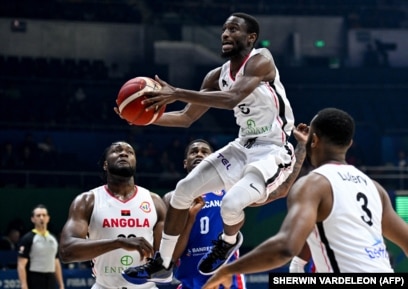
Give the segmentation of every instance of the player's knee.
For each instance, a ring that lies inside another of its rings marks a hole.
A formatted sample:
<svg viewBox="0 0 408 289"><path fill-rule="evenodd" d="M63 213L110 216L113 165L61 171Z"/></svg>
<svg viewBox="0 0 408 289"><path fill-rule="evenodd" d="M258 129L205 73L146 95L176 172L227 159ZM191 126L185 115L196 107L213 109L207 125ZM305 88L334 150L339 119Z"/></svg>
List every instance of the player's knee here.
<svg viewBox="0 0 408 289"><path fill-rule="evenodd" d="M191 205L194 199L194 195L190 193L192 192L185 183L183 179L177 183L176 188L172 197L170 201L170 204L173 208L182 210L184 209L188 209Z"/></svg>
<svg viewBox="0 0 408 289"><path fill-rule="evenodd" d="M240 222L244 219L244 212L239 204L235 202L233 198L228 198L224 197L222 203L220 212L224 223L227 225L234 225Z"/></svg>

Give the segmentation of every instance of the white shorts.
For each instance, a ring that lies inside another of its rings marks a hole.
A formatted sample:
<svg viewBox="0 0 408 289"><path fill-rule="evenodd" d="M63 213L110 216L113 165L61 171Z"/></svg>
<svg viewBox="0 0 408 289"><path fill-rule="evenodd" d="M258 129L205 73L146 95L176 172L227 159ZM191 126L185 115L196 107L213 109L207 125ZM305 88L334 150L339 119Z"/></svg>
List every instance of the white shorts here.
<svg viewBox="0 0 408 289"><path fill-rule="evenodd" d="M203 160L210 162L216 169L223 181L227 191L247 172L251 170L259 171L264 177L266 187L267 195L276 190L279 185L284 182L291 173L296 160L293 145L289 142L283 146L279 146L266 141L256 139L252 142L244 141L238 138L209 156Z"/></svg>

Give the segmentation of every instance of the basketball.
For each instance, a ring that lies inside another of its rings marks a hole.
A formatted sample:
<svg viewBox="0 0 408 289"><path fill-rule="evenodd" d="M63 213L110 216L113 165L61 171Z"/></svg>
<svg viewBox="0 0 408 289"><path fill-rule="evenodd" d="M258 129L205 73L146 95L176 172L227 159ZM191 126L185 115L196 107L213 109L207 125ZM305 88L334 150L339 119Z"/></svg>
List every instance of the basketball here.
<svg viewBox="0 0 408 289"><path fill-rule="evenodd" d="M155 91L161 89L160 84L152 78L139 76L131 79L124 83L120 89L116 101L119 110L120 116L131 124L136 125L145 126L150 124L157 120L164 113L166 106L162 106L160 110L155 110L145 111L145 107L142 103L143 100L148 98L149 96L145 95L146 92Z"/></svg>

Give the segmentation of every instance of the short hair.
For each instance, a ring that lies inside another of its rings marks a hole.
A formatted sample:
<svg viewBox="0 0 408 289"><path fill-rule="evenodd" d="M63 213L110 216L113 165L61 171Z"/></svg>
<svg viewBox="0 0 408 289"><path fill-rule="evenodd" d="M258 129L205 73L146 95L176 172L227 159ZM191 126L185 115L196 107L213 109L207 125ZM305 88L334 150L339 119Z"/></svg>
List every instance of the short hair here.
<svg viewBox="0 0 408 289"><path fill-rule="evenodd" d="M185 149L184 156L186 158L187 158L188 152L190 147L193 143L200 142L207 144L212 152L214 151L213 146L207 141L203 139L193 139L195 140L191 140L188 144Z"/></svg>
<svg viewBox="0 0 408 289"><path fill-rule="evenodd" d="M246 13L241 12L237 12L230 15L233 16L238 17L244 19L247 27L247 32L250 33L256 33L257 35L254 45L259 37L260 30L260 26L259 23L256 18Z"/></svg>
<svg viewBox="0 0 408 289"><path fill-rule="evenodd" d="M120 140L122 141L115 141L105 148L97 163L98 166L101 170L100 177L103 183L107 181L107 173L104 169L104 162L106 161L107 157L109 151L112 146L118 143L126 143L133 147L134 146L130 145L127 141Z"/></svg>
<svg viewBox="0 0 408 289"><path fill-rule="evenodd" d="M46 206L42 204L39 204L37 205L32 209L31 216L34 216L35 215L34 211L37 209L44 209L48 211L47 207Z"/></svg>
<svg viewBox="0 0 408 289"><path fill-rule="evenodd" d="M355 128L355 124L354 120L351 115L344 111L336 108L326 108L319 111L312 121L312 125L317 136L324 138L334 145L345 146L349 145L354 136Z"/></svg>
<svg viewBox="0 0 408 289"><path fill-rule="evenodd" d="M113 142L108 146L105 148L103 152L98 161L98 165L103 171L104 162L106 161L107 157L107 155L111 147L116 144L121 143L125 143L131 145L126 141L120 140L122 141L117 141Z"/></svg>

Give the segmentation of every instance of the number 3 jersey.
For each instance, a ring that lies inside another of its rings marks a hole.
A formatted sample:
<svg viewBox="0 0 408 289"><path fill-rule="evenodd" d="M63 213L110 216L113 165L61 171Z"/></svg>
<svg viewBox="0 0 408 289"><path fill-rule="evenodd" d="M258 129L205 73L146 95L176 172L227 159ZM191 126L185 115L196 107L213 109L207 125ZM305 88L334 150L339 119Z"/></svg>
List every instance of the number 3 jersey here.
<svg viewBox="0 0 408 289"><path fill-rule="evenodd" d="M90 219L88 237L90 239L97 240L123 238L144 237L151 244L153 244L153 230L157 220L157 212L153 200L149 191L143 187L135 186L136 194L130 199L126 201L120 200L113 195L106 186L101 186L92 190L94 197L94 208ZM140 260L140 255L138 251L129 251L122 249L117 249L101 255L93 259L93 273L96 279L96 283L107 288L157 288L154 283L150 282L140 285L129 284L121 275L121 271L129 267L138 266L144 264L147 260Z"/></svg>
<svg viewBox="0 0 408 289"><path fill-rule="evenodd" d="M311 250L317 272L332 272L336 273L355 272L393 272L382 234L382 203L379 192L370 178L352 165L326 164L314 170L313 172L324 176L330 183L332 189L333 199L332 209L327 218L322 222L316 224L307 241Z"/></svg>

